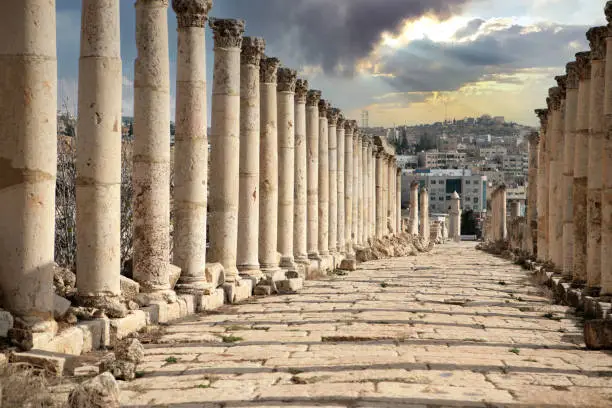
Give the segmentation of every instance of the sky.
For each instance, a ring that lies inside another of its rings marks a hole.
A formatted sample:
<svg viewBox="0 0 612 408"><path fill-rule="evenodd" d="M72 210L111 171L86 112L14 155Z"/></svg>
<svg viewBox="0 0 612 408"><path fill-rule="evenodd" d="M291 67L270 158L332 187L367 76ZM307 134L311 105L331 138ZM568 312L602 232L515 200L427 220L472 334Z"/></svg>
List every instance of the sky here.
<svg viewBox="0 0 612 408"><path fill-rule="evenodd" d="M280 58L282 65L298 70L299 77L308 79L311 89L322 89L323 97L342 110L347 117L360 120L362 111L368 111L370 126L412 125L487 114L528 125L538 124L534 109L544 107L548 88L556 85L553 76L565 73L565 64L573 59L576 52L588 49L585 33L590 26L605 25L604 0L221 0L214 0L211 17L245 19L247 36L262 36L266 41L266 55ZM76 113L80 27L80 0L57 0L58 107ZM123 114L130 117L133 112L133 67L136 56L134 0L120 0L121 28L121 51L123 63ZM176 17L170 6L168 13L171 85L171 109L174 116L176 59ZM213 45L211 29L207 26L207 81L212 85ZM212 89L207 90L209 101Z"/></svg>

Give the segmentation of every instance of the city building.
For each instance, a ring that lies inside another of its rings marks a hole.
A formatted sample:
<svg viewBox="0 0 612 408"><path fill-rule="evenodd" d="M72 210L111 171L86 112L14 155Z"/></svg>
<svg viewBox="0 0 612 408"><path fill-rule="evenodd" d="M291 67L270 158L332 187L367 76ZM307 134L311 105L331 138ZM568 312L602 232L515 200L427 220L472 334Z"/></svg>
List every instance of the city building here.
<svg viewBox="0 0 612 408"><path fill-rule="evenodd" d="M467 154L454 151L446 151L442 152L437 150L429 150L418 153L419 167L422 167L430 169L458 169L462 167Z"/></svg>

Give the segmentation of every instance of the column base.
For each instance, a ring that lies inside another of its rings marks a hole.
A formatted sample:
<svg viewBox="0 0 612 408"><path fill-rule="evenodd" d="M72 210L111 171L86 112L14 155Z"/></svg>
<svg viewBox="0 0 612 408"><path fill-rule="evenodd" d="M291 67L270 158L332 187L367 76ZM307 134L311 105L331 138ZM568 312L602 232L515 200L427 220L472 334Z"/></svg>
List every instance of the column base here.
<svg viewBox="0 0 612 408"><path fill-rule="evenodd" d="M254 265L238 265L237 268L239 272L240 277L244 279L251 279L257 281L261 280L263 278L264 274L261 269L259 264Z"/></svg>
<svg viewBox="0 0 612 408"><path fill-rule="evenodd" d="M160 301L168 303L176 303L178 299L175 292L169 289L164 289L166 290L161 290L145 292L141 292L136 298L137 303L141 306L147 306L153 302L158 302Z"/></svg>
<svg viewBox="0 0 612 408"><path fill-rule="evenodd" d="M111 295L83 296L77 295L75 298L77 304L84 307L99 309L103 311L108 318L122 318L128 315L128 310L123 301L120 295L115 295L109 294Z"/></svg>
<svg viewBox="0 0 612 408"><path fill-rule="evenodd" d="M292 271L296 270L296 263L294 260L293 256L289 256L287 257L281 257L280 263L280 267L284 269L286 269Z"/></svg>
<svg viewBox="0 0 612 408"><path fill-rule="evenodd" d="M311 260L317 261L321 261L322 258L318 252L310 252L312 253L308 253L308 259Z"/></svg>
<svg viewBox="0 0 612 408"><path fill-rule="evenodd" d="M241 279L240 278L240 273L237 267L235 266L231 266L229 267L224 267L225 281L226 282L236 282Z"/></svg>
<svg viewBox="0 0 612 408"><path fill-rule="evenodd" d="M263 273L267 278L273 280L271 281L276 281L285 280L286 278L286 270L281 268L277 265L274 266L264 267L261 268Z"/></svg>

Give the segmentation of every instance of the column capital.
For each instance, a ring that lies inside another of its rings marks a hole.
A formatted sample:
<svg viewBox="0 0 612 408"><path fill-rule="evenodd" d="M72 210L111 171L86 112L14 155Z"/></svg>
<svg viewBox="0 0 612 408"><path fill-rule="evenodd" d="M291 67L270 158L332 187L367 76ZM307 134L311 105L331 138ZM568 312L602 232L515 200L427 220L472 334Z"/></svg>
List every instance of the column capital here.
<svg viewBox="0 0 612 408"><path fill-rule="evenodd" d="M549 112L548 109L536 109L534 112L538 117L540 121L540 124L543 129L546 129L548 121L548 116Z"/></svg>
<svg viewBox="0 0 612 408"><path fill-rule="evenodd" d="M303 79L297 79L295 89L295 101L302 104L305 104L306 102L308 91L309 84L307 80Z"/></svg>
<svg viewBox="0 0 612 408"><path fill-rule="evenodd" d="M420 184L419 183L418 181L414 180L413 180L410 185L411 190L418 189Z"/></svg>
<svg viewBox="0 0 612 408"><path fill-rule="evenodd" d="M278 79L277 92L287 92L294 93L296 89L297 71L293 69L283 67L278 69Z"/></svg>
<svg viewBox="0 0 612 408"><path fill-rule="evenodd" d="M273 57L267 57L263 56L261 60L260 65L260 82L263 83L276 84L277 80L278 68L280 64L280 59Z"/></svg>
<svg viewBox="0 0 612 408"><path fill-rule="evenodd" d="M321 97L321 91L319 90L309 90L307 94L307 104L308 106L317 107L319 103L319 101Z"/></svg>
<svg viewBox="0 0 612 408"><path fill-rule="evenodd" d="M608 26L600 26L598 27L592 27L587 31L586 36L589 42L591 50L591 56L592 60L606 60L606 42L605 40L608 35Z"/></svg>
<svg viewBox="0 0 612 408"><path fill-rule="evenodd" d="M172 7L176 14L177 20L178 28L197 27L203 28L207 19L209 10L212 8L212 0L172 0Z"/></svg>
<svg viewBox="0 0 612 408"><path fill-rule="evenodd" d="M555 81L557 82L560 93L560 97L561 99L565 99L566 98L567 80L567 75L561 75L559 76L555 76Z"/></svg>
<svg viewBox="0 0 612 408"><path fill-rule="evenodd" d="M576 62L569 62L566 66L567 77L567 81L566 83L567 89L577 89L579 84L579 76L578 67Z"/></svg>
<svg viewBox="0 0 612 408"><path fill-rule="evenodd" d="M424 185L422 188L421 186L420 192L423 193L427 193L428 191L428 190Z"/></svg>
<svg viewBox="0 0 612 408"><path fill-rule="evenodd" d="M604 11L609 28L612 24L612 1L610 0L608 2L607 0L605 7L604 6Z"/></svg>
<svg viewBox="0 0 612 408"><path fill-rule="evenodd" d="M402 171L403 170L399 167L396 167L396 171L397 175L401 175Z"/></svg>
<svg viewBox="0 0 612 408"><path fill-rule="evenodd" d="M549 93L550 107L554 110L559 110L561 107L562 93L561 88L557 87L553 87L549 88Z"/></svg>
<svg viewBox="0 0 612 408"><path fill-rule="evenodd" d="M243 34L245 29L245 24L244 20L236 19L219 19L211 18L209 24L213 31L213 35L215 48L241 48Z"/></svg>
<svg viewBox="0 0 612 408"><path fill-rule="evenodd" d="M578 74L580 80L590 80L591 76L591 52L580 52L575 54Z"/></svg>
<svg viewBox="0 0 612 408"><path fill-rule="evenodd" d="M329 108L327 111L327 115L329 123L329 125L337 126L339 117L340 115L340 110L336 108Z"/></svg>
<svg viewBox="0 0 612 408"><path fill-rule="evenodd" d="M345 124L345 120L344 116L340 110L338 108L338 119L337 126L340 130L340 128L344 128Z"/></svg>
<svg viewBox="0 0 612 408"><path fill-rule="evenodd" d="M346 119L344 123L345 131L348 133L353 133L354 131L354 121L349 119Z"/></svg>
<svg viewBox="0 0 612 408"><path fill-rule="evenodd" d="M538 145L540 141L540 137L539 132L531 132L528 137L530 144L534 145Z"/></svg>
<svg viewBox="0 0 612 408"><path fill-rule="evenodd" d="M320 117L327 117L327 112L330 107L330 106L329 102L324 99L320 99L318 103L318 105L319 113Z"/></svg>
<svg viewBox="0 0 612 408"><path fill-rule="evenodd" d="M254 65L259 67L261 59L263 55L266 45L265 40L261 37L244 37L242 42L241 49L241 65Z"/></svg>

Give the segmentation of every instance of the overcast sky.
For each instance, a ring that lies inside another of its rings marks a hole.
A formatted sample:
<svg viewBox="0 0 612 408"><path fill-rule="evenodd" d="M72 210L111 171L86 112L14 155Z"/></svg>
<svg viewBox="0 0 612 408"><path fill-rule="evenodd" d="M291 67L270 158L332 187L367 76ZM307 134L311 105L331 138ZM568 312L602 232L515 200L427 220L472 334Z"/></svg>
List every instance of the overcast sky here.
<svg viewBox="0 0 612 408"><path fill-rule="evenodd" d="M548 88L555 85L554 76L564 73L565 63L573 59L574 53L589 48L584 34L590 26L606 24L603 9L606 1L599 0L258 0L214 0L211 16L225 18L243 18L246 22L246 35L265 37L267 44L266 54L278 57L284 65L298 70L300 76L309 80L311 87L322 90L324 97L343 110L348 117L359 119L363 110L369 110L370 126L386 126L424 123L468 116L478 116L486 113L527 124L538 123L532 109L544 107ZM73 110L76 105L80 27L80 0L57 0L57 19L59 79L59 100ZM133 113L133 66L136 55L134 0L121 0L122 55L124 76L123 99L124 116ZM174 113L174 95L176 40L176 18L170 7L168 14L172 85L171 104ZM212 36L207 27L208 82L212 84Z"/></svg>

